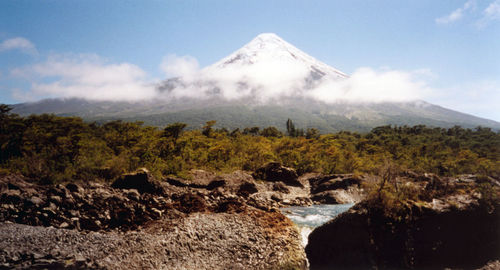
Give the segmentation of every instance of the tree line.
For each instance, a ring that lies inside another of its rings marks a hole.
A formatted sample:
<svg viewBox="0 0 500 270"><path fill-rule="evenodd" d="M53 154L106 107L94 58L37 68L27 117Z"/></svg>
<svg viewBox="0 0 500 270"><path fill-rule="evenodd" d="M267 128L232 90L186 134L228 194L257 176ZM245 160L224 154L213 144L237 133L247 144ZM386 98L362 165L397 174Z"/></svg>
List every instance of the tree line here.
<svg viewBox="0 0 500 270"><path fill-rule="evenodd" d="M465 129L458 126L449 129L420 126L385 126L374 128L371 132L363 134L346 131L329 134L321 134L315 129L304 130L295 127L291 119L285 123L287 132L283 133L277 127L251 127L240 130L214 129L215 121L210 121L200 130L185 131L185 123L173 123L163 128L146 126L139 122L112 121L102 124L88 123L77 117L62 117L46 114L23 117L11 113L8 106L0 104L0 174L19 173L46 183L55 183L69 181L108 180L141 167L148 168L158 179L167 176L188 177L190 169L203 169L221 173L237 170L255 170L268 162L275 161L296 169L299 174L314 172L329 174L334 173L373 173L389 161L403 168L419 172L430 172L442 175L473 173L500 177L500 133L487 128Z"/></svg>

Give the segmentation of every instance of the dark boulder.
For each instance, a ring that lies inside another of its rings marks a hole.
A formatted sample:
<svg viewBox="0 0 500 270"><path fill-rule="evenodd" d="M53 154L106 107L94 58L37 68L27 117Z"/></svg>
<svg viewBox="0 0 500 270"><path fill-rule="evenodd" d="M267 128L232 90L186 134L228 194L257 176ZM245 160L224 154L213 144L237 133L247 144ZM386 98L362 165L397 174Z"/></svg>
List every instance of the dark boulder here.
<svg viewBox="0 0 500 270"><path fill-rule="evenodd" d="M209 190L212 190L220 187L224 187L227 183L226 184L226 180L222 179L218 179L211 181L207 186L206 188Z"/></svg>
<svg viewBox="0 0 500 270"><path fill-rule="evenodd" d="M238 195L243 197L247 197L251 194L257 193L258 191L258 190L255 184L250 182L244 182L246 183L241 184L239 188L237 193Z"/></svg>
<svg viewBox="0 0 500 270"><path fill-rule="evenodd" d="M238 213L242 212L246 209L246 205L240 200L236 198L231 198L224 200L218 204L214 210L214 212L219 213Z"/></svg>
<svg viewBox="0 0 500 270"><path fill-rule="evenodd" d="M168 184L179 187L187 187L190 186L182 181L182 180L174 178L167 177L166 179L165 179Z"/></svg>
<svg viewBox="0 0 500 270"><path fill-rule="evenodd" d="M316 177L309 179L311 187L311 193L316 194L314 193L319 193L324 191L340 189L344 189L345 190L352 186L356 186L359 187L362 182L362 179L354 176L350 174L338 174L334 175L331 175Z"/></svg>
<svg viewBox="0 0 500 270"><path fill-rule="evenodd" d="M303 187L302 183L298 179L298 175L294 169L282 166L280 163L272 162L267 164L267 165L256 170L252 175L255 179L259 179L274 182L280 181L288 185L292 186Z"/></svg>
<svg viewBox="0 0 500 270"><path fill-rule="evenodd" d="M178 210L185 213L203 212L203 211L207 210L206 202L200 195L193 193L190 192L182 194L178 195L176 194L171 198L176 201L175 205Z"/></svg>
<svg viewBox="0 0 500 270"><path fill-rule="evenodd" d="M82 193L84 192L84 188L74 183L68 183L66 186L66 187L70 192L75 193Z"/></svg>
<svg viewBox="0 0 500 270"><path fill-rule="evenodd" d="M322 192L315 194L311 197L312 201L322 204L335 204L348 203L350 202L345 202L338 198L338 193L334 191L325 191L323 192Z"/></svg>
<svg viewBox="0 0 500 270"><path fill-rule="evenodd" d="M127 189L135 189L142 193L159 194L163 194L164 190L162 186L156 182L153 176L145 169L142 169L134 173L125 174L112 183L112 188Z"/></svg>

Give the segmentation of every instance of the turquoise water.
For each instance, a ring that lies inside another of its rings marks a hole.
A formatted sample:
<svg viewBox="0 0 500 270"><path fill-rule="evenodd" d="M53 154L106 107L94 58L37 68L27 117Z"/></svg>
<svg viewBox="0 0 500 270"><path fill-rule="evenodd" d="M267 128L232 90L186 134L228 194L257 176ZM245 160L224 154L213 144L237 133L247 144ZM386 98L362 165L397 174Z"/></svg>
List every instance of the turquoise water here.
<svg viewBox="0 0 500 270"><path fill-rule="evenodd" d="M335 217L351 208L354 204L339 204L335 205L324 205L302 206L281 208L281 212L296 224L299 228L302 238L302 243L305 247L307 244L308 235L312 232L313 229L327 222Z"/></svg>

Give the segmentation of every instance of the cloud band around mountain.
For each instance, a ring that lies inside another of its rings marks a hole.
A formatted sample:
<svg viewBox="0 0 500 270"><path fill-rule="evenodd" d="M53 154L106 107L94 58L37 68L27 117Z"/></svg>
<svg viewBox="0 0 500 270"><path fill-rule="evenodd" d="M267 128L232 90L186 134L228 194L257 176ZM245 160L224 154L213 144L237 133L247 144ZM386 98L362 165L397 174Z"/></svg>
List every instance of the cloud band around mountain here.
<svg viewBox="0 0 500 270"><path fill-rule="evenodd" d="M312 98L325 102L365 102L404 101L422 98L424 93L429 91L426 82L418 79L417 72L409 72L390 70L377 71L367 67L358 69L348 79L334 80L324 79L319 81L312 87L307 85L308 69L295 63L268 62L219 73L210 69L200 69L195 57L188 56L178 57L174 55L168 55L160 65L166 76L182 78L184 84L176 87L167 93L158 91L156 86L160 83L154 81L138 66L127 63L111 64L97 55L83 54L74 54L64 55L56 54L48 57L47 61L10 71L12 76L30 81L32 87L27 91L15 90L14 96L23 101L32 101L44 98L69 98L74 97L95 100L120 101L132 101L156 99L195 98L201 99L212 97L216 88L218 96L230 100L251 98L264 103L286 97Z"/></svg>
<svg viewBox="0 0 500 270"><path fill-rule="evenodd" d="M430 90L420 71L409 72L393 70L377 70L367 67L359 68L349 77L344 79L328 78L323 78L309 85L308 79L310 70L309 68L294 62L268 61L247 66L243 66L221 72L213 68L197 70L192 57L178 57L175 61L170 57L168 70L185 70L187 74L175 74L183 82L170 90L169 96L173 98L192 97L207 98L213 95L213 89L218 89L218 95L230 100L236 99L253 98L265 103L271 100L278 100L284 97L291 98L295 97L304 98L310 98L329 103L340 102L397 102L415 100L423 98Z"/></svg>

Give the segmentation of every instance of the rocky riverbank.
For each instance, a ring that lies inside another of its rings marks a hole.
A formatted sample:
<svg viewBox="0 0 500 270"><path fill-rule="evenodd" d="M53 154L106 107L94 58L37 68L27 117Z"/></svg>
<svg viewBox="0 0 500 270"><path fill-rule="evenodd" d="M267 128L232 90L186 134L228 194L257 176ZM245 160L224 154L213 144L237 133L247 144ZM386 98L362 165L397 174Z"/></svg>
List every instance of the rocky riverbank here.
<svg viewBox="0 0 500 270"><path fill-rule="evenodd" d="M195 213L178 219L162 220L146 225L143 229L123 232L114 231L106 232L93 232L4 223L0 223L0 262L2 268L31 269L187 269L281 269L286 268L305 269L305 258L296 231L292 225L279 214L271 214L250 210L239 213Z"/></svg>
<svg viewBox="0 0 500 270"><path fill-rule="evenodd" d="M153 179L146 170L122 176L111 185L100 183L70 184L51 186L39 185L19 175L9 175L0 178L0 268L38 269L51 268L84 269L88 268L107 269L306 269L306 260L299 233L293 223L275 208L281 205L310 204L308 193L303 187L289 186L280 181L255 180L251 175L240 171L220 176L201 171L193 171L193 180L169 179L161 183Z"/></svg>
<svg viewBox="0 0 500 270"><path fill-rule="evenodd" d="M272 162L253 173L242 171L219 175L201 170L192 170L190 179L169 178L158 181L146 169L123 175L111 183L102 182L70 183L55 185L43 185L19 175L5 175L0 178L0 269L273 269L307 269L306 252L312 269L329 269L333 267L344 269L442 269L446 268L475 269L496 269L499 265L500 244L499 182L493 178L470 175L453 178L440 178L434 175L403 172L394 180L389 179L384 188L377 188L380 178L365 175L339 174L328 175L308 174L299 177L294 170ZM298 229L290 220L280 213L279 208L289 206L304 206L328 203L357 203L352 209L313 231L305 252Z"/></svg>

